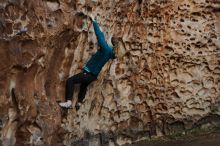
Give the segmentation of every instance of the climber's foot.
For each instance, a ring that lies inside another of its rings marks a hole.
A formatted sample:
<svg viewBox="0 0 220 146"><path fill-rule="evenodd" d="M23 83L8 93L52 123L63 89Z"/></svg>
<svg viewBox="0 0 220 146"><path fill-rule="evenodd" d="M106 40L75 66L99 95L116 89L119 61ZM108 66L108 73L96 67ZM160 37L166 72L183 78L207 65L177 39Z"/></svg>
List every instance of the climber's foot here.
<svg viewBox="0 0 220 146"><path fill-rule="evenodd" d="M80 102L78 102L78 104L77 102L75 106L76 110L77 111L81 108L79 107L83 104Z"/></svg>
<svg viewBox="0 0 220 146"><path fill-rule="evenodd" d="M28 29L26 28L22 28L18 31L17 35L20 35L24 33L27 33Z"/></svg>
<svg viewBox="0 0 220 146"><path fill-rule="evenodd" d="M60 107L70 109L68 108L72 108L71 104L72 106L72 101L70 100L65 101L67 102L60 102L58 103Z"/></svg>

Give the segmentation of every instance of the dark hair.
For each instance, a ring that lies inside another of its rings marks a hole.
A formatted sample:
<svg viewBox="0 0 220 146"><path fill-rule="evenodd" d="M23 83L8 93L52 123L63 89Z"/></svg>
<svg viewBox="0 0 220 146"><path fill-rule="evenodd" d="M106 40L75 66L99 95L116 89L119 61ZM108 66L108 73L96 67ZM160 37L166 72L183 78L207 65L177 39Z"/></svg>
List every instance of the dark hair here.
<svg viewBox="0 0 220 146"><path fill-rule="evenodd" d="M111 40L112 45L115 46L119 43L119 38L117 37L112 37Z"/></svg>
<svg viewBox="0 0 220 146"><path fill-rule="evenodd" d="M112 59L116 59L116 55L114 50L113 49Z"/></svg>

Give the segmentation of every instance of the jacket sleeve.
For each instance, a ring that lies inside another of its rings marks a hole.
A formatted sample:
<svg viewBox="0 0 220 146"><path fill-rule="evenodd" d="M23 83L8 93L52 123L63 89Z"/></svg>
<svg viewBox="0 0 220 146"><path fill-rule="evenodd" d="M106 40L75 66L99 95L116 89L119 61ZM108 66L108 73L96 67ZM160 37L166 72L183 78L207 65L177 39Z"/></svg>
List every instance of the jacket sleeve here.
<svg viewBox="0 0 220 146"><path fill-rule="evenodd" d="M103 32L101 31L97 22L95 21L93 21L93 25L94 29L98 42L99 46L100 44L101 49L104 49L108 47L108 45L106 41L105 42L105 37Z"/></svg>

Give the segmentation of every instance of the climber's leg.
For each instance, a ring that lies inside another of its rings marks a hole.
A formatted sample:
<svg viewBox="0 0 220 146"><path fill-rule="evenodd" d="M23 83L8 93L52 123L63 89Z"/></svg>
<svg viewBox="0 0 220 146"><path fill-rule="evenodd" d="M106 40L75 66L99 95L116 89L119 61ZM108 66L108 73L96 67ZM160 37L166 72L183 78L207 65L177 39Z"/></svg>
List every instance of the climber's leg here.
<svg viewBox="0 0 220 146"><path fill-rule="evenodd" d="M68 100L72 100L73 95L74 91L74 84L76 84L80 83L85 82L86 79L82 72L80 73L75 75L67 79L66 84L65 101L66 99L66 101Z"/></svg>
<svg viewBox="0 0 220 146"><path fill-rule="evenodd" d="M83 100L85 97L88 85L90 84L88 83L84 83L80 85L80 89L78 97L78 100L75 106L76 110L79 110L80 107L83 101Z"/></svg>
<svg viewBox="0 0 220 146"><path fill-rule="evenodd" d="M85 98L86 93L88 85L90 84L88 83L84 83L86 84L81 84L80 87L80 89L78 97L78 102L82 103L84 98Z"/></svg>
<svg viewBox="0 0 220 146"><path fill-rule="evenodd" d="M83 83L80 85L80 89L78 97L78 103L77 101L75 108L76 106L76 110L80 110L79 109L85 97L87 90L88 85L92 82L97 79L97 77L88 73L87 72L88 76L87 74L88 78L88 82L87 83Z"/></svg>
<svg viewBox="0 0 220 146"><path fill-rule="evenodd" d="M84 71L80 73L73 76L69 78L68 79L66 82L66 89L65 98L66 102L62 102L58 104L62 107L68 108L71 107L72 103L72 99L74 91L74 84L82 83L83 84L87 84L95 80L96 78L97 77L92 75L87 73L87 72Z"/></svg>
<svg viewBox="0 0 220 146"><path fill-rule="evenodd" d="M67 79L66 83L65 94L65 98L66 102L61 102L58 104L62 107L66 108L70 108L72 104L72 99L74 91L74 84L76 84L86 82L87 78L85 76L83 72L80 73L75 75Z"/></svg>

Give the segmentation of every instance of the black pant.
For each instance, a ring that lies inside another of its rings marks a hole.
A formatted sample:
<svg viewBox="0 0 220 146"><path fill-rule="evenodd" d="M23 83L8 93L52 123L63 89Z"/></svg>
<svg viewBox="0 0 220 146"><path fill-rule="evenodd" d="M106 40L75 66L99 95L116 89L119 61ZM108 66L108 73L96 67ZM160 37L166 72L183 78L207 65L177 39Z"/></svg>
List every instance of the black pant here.
<svg viewBox="0 0 220 146"><path fill-rule="evenodd" d="M82 71L82 72L71 77L67 79L66 84L66 92L65 99L68 100L72 100L74 91L74 84L81 84L80 87L80 91L78 97L78 102L82 102L85 97L87 89L87 86L93 81L97 79L97 76L93 75L92 74L87 72L88 71Z"/></svg>

